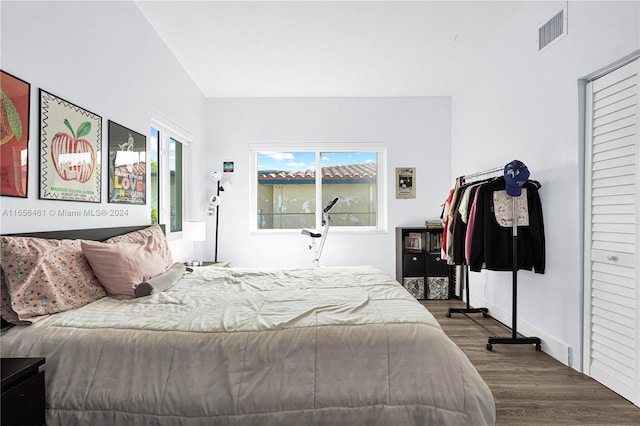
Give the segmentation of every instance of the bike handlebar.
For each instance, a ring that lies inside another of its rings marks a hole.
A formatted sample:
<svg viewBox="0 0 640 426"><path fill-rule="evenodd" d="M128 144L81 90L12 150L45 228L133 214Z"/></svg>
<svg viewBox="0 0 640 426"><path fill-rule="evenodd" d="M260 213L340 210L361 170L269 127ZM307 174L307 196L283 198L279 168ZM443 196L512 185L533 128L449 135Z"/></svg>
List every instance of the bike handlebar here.
<svg viewBox="0 0 640 426"><path fill-rule="evenodd" d="M319 233L315 233L306 229L302 229L301 234L309 236L313 238L318 238L322 236L323 235Z"/></svg>
<svg viewBox="0 0 640 426"><path fill-rule="evenodd" d="M323 211L324 213L328 213L331 208L338 202L338 198L337 197L327 204Z"/></svg>

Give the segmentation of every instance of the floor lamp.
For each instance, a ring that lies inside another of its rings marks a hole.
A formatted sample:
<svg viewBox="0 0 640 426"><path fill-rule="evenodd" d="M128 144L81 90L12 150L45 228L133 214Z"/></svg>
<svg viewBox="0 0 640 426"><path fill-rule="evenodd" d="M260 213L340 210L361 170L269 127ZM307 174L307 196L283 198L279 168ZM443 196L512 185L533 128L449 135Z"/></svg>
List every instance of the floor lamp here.
<svg viewBox="0 0 640 426"><path fill-rule="evenodd" d="M221 201L220 193L226 190L230 187L229 182L225 182L221 183L222 173L215 171L210 174L211 179L216 182L216 194L210 197L208 209L208 214L211 215L215 214L216 217L215 222L215 241L214 262L218 262L217 256L218 248L218 241L219 219L219 212Z"/></svg>

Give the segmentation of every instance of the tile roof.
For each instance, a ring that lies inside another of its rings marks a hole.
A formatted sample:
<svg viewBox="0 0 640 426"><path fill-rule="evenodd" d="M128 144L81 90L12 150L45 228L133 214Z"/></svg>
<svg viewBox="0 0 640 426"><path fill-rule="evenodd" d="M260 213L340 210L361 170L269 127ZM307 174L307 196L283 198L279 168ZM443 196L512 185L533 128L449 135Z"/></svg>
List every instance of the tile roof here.
<svg viewBox="0 0 640 426"><path fill-rule="evenodd" d="M377 166L373 163L365 163L361 164L342 165L322 167L322 178L325 180L346 181L375 180L377 172ZM305 171L280 171L276 170L262 171L258 171L258 178L260 182L266 183L270 181L290 181L295 182L315 180L315 169L309 169Z"/></svg>

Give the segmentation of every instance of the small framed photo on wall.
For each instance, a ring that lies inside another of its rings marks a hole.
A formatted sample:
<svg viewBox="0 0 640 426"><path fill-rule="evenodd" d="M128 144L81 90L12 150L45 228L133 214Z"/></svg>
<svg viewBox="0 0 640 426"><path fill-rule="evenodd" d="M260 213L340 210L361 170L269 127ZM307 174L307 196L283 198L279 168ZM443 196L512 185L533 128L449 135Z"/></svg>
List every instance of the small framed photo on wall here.
<svg viewBox="0 0 640 426"><path fill-rule="evenodd" d="M416 199L416 169L411 167L406 168L396 168L395 184L396 188L396 199Z"/></svg>
<svg viewBox="0 0 640 426"><path fill-rule="evenodd" d="M40 199L46 199L100 203L101 199L101 171L100 162L102 139L102 117L40 89Z"/></svg>
<svg viewBox="0 0 640 426"><path fill-rule="evenodd" d="M28 159L29 123L30 99L30 84L4 71L0 71L0 186L0 195L27 198Z"/></svg>
<svg viewBox="0 0 640 426"><path fill-rule="evenodd" d="M110 120L108 124L109 181L109 203L138 204L146 204L146 136L125 127Z"/></svg>

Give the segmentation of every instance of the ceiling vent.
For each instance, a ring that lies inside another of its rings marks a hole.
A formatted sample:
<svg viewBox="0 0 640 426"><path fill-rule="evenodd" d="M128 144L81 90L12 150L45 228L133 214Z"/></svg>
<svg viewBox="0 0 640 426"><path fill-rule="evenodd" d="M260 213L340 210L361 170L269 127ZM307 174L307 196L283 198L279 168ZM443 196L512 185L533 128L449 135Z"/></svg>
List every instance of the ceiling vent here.
<svg viewBox="0 0 640 426"><path fill-rule="evenodd" d="M541 52L547 49L561 39L567 34L567 8L566 3L562 10L541 26L538 28L538 51Z"/></svg>

